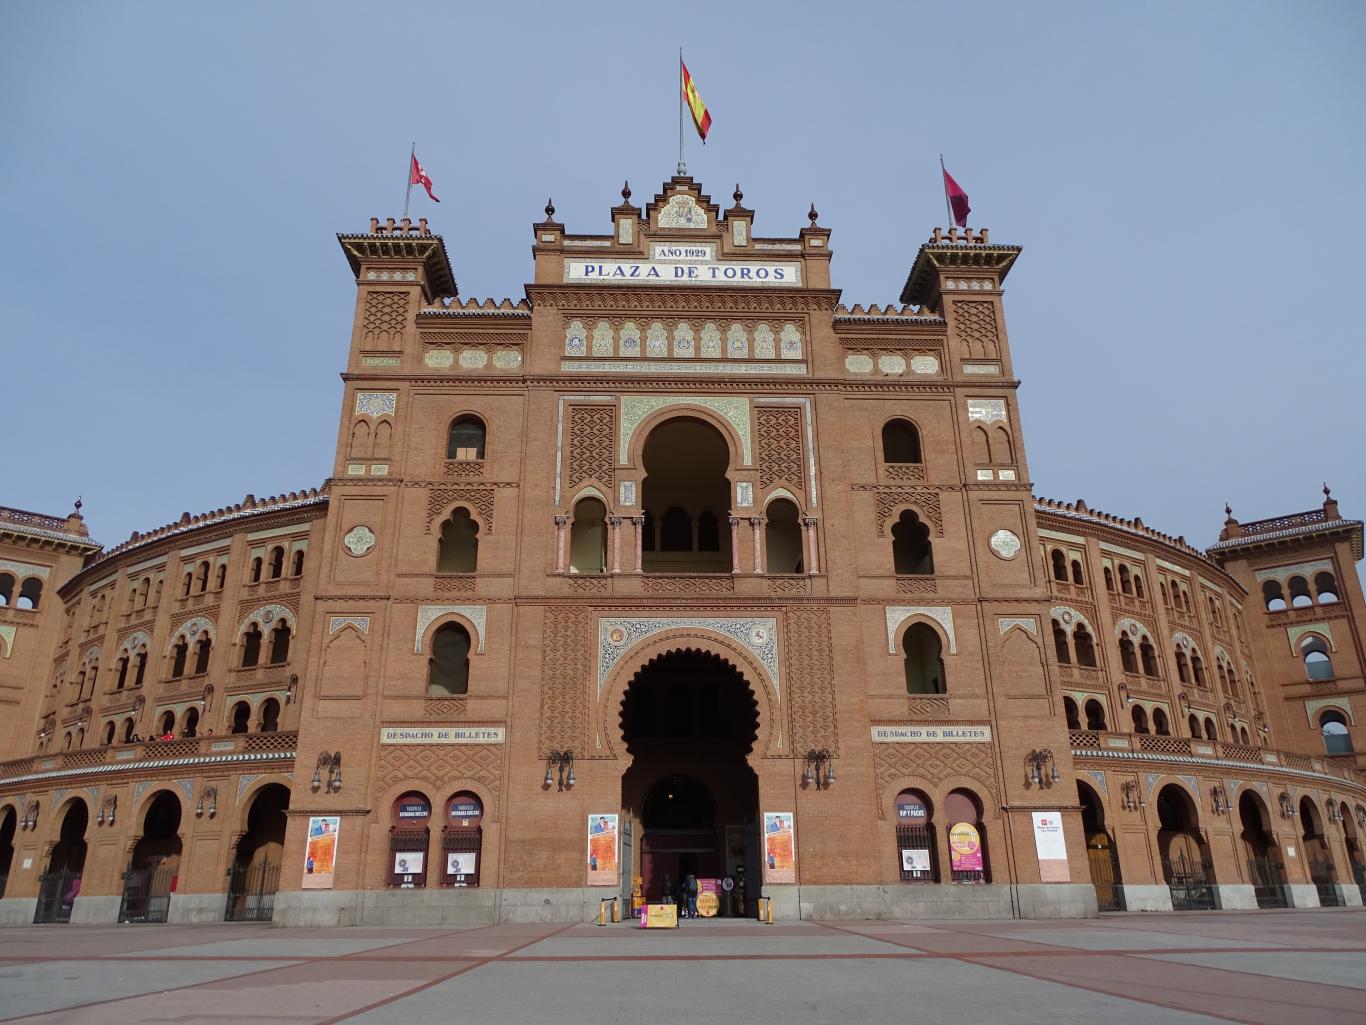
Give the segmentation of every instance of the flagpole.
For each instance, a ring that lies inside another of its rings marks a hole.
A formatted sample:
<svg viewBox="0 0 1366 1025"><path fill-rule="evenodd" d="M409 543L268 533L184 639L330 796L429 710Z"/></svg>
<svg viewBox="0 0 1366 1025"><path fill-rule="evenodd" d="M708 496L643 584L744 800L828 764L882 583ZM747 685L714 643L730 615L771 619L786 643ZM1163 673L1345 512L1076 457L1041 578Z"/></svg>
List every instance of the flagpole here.
<svg viewBox="0 0 1366 1025"><path fill-rule="evenodd" d="M408 215L412 181L412 164L415 157L415 140L410 151L410 160L407 168L405 200L403 211L403 217L406 219Z"/></svg>
<svg viewBox="0 0 1366 1025"><path fill-rule="evenodd" d="M949 197L945 165L941 154L940 153L941 175L941 181L944 191L948 221L947 227L951 229L956 226Z"/></svg>
<svg viewBox="0 0 1366 1025"><path fill-rule="evenodd" d="M679 116L679 156L677 168L677 173L680 177L686 174L686 166L684 158L684 105L683 96L684 90L682 49L680 45L679 52L679 69L678 92Z"/></svg>

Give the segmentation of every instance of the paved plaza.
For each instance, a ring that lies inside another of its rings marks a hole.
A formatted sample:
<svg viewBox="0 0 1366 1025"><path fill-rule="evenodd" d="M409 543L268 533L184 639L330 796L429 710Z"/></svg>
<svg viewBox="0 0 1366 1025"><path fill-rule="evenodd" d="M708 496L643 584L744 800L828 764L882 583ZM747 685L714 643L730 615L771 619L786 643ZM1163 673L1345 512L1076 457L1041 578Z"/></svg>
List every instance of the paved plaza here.
<svg viewBox="0 0 1366 1025"><path fill-rule="evenodd" d="M271 1025L462 1023L588 1025L623 1023L821 1023L973 1021L1176 1025L1219 1021L1323 1025L1366 1022L1366 912L1306 911L1105 916L1095 921L757 923L721 920L687 923L679 931L644 931L628 926L505 925L457 930L408 928L276 929L263 925L181 926L47 926L0 929L0 1022L84 1025L233 1023Z"/></svg>

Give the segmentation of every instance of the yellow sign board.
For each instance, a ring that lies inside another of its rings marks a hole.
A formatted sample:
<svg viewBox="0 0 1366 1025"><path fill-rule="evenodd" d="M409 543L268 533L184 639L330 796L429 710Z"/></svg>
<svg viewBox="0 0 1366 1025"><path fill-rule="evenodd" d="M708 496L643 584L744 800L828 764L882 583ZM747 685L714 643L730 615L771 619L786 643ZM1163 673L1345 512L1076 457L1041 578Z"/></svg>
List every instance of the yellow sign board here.
<svg viewBox="0 0 1366 1025"><path fill-rule="evenodd" d="M673 904L658 904L650 903L645 905L645 913L643 921L643 928L678 928L677 906Z"/></svg>
<svg viewBox="0 0 1366 1025"><path fill-rule="evenodd" d="M715 917L719 913L720 903L716 894L712 892L704 892L699 895L696 902L699 915L705 918Z"/></svg>

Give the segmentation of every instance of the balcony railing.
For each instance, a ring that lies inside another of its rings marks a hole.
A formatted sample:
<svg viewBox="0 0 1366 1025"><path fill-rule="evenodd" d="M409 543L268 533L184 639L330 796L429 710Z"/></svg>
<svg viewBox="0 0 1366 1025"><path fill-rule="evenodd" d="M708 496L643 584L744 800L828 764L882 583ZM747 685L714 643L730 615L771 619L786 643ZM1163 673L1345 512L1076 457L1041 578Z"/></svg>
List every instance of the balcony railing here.
<svg viewBox="0 0 1366 1025"><path fill-rule="evenodd" d="M279 731L264 733L220 734L166 741L148 741L42 754L0 763L0 781L32 773L89 770L135 762L203 756L266 754L297 750L298 731Z"/></svg>
<svg viewBox="0 0 1366 1025"><path fill-rule="evenodd" d="M1149 734L1116 733L1096 730L1069 729L1069 742L1073 750L1084 756L1087 751L1116 751L1129 750L1140 754L1175 755L1218 761L1223 760L1258 763L1269 766L1279 766L1334 777L1359 786L1366 786L1366 777L1348 762L1342 759L1317 757L1303 754L1222 741Z"/></svg>

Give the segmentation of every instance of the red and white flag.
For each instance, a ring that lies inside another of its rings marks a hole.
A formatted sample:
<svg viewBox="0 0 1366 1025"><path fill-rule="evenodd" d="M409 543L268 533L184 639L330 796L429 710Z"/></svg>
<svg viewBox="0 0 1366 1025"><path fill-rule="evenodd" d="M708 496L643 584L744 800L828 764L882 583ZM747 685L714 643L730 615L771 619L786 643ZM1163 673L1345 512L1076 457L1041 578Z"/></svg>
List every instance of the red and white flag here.
<svg viewBox="0 0 1366 1025"><path fill-rule="evenodd" d="M411 157L410 184L422 184L430 198L435 202L441 202L434 194L431 180L414 154Z"/></svg>

